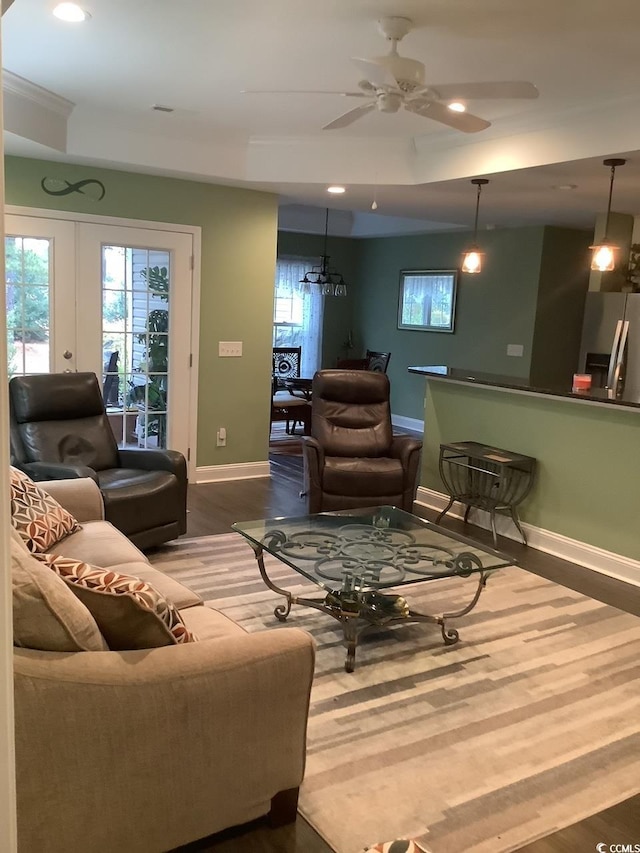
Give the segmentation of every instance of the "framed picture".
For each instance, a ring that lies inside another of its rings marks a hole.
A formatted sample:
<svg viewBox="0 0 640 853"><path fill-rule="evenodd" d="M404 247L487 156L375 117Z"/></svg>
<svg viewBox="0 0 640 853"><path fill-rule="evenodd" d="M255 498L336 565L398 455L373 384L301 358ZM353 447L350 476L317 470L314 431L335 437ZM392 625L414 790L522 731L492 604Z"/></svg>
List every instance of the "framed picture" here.
<svg viewBox="0 0 640 853"><path fill-rule="evenodd" d="M454 329L457 280L458 270L402 270L400 276L398 311L398 329L404 329L453 333Z"/></svg>

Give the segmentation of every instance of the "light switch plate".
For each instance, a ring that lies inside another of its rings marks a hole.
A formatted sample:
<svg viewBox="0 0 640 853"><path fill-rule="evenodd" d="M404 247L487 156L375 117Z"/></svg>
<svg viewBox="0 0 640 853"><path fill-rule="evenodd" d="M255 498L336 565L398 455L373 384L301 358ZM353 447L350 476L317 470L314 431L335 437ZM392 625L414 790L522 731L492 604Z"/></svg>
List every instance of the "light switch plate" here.
<svg viewBox="0 0 640 853"><path fill-rule="evenodd" d="M507 355L510 356L522 357L524 349L523 345L519 344L507 344Z"/></svg>
<svg viewBox="0 0 640 853"><path fill-rule="evenodd" d="M243 341L219 341L219 357L242 357Z"/></svg>

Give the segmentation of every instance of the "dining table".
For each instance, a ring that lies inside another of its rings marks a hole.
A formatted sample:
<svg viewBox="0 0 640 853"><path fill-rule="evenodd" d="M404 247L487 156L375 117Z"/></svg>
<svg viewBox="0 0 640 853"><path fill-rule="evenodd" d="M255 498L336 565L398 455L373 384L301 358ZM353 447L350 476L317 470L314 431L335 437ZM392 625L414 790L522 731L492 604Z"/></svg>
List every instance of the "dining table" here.
<svg viewBox="0 0 640 853"><path fill-rule="evenodd" d="M285 387L289 392L295 396L297 392L302 394L306 400L310 402L312 397L312 378L302 377L290 377L282 380Z"/></svg>

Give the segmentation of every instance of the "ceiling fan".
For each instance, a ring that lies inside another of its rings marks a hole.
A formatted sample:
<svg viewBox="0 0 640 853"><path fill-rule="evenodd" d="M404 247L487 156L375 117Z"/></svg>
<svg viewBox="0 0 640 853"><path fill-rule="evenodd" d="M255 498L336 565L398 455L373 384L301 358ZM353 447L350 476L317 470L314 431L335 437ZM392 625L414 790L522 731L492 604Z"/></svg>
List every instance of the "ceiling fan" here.
<svg viewBox="0 0 640 853"><path fill-rule="evenodd" d="M351 60L365 77L358 83L359 91L347 92L316 91L244 92L255 94L335 94L343 97L363 99L367 102L350 110L323 127L324 131L346 127L373 110L395 114L401 107L410 112L467 133L477 132L489 127L491 122L466 112L466 101L476 99L530 99L538 97L538 90L532 83L521 81L510 81L442 84L425 84L425 65L421 62L398 54L397 45L412 28L413 23L408 17L383 17L378 22L379 30L391 43L390 51L386 55L369 59L355 58Z"/></svg>

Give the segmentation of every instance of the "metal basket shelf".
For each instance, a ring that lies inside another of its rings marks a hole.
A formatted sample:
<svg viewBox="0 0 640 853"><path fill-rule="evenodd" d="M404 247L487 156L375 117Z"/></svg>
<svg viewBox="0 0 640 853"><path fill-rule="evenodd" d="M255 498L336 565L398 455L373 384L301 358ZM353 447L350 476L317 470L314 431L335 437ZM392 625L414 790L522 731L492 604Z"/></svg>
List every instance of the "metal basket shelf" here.
<svg viewBox="0 0 640 853"><path fill-rule="evenodd" d="M466 523L471 507L489 512L494 545L498 544L494 517L497 512L508 513L526 545L526 537L520 523L516 508L528 495L533 485L537 461L532 457L475 442L457 442L440 445L439 466L440 475L450 499L448 504L437 518L438 523L457 501L466 506L464 518Z"/></svg>

